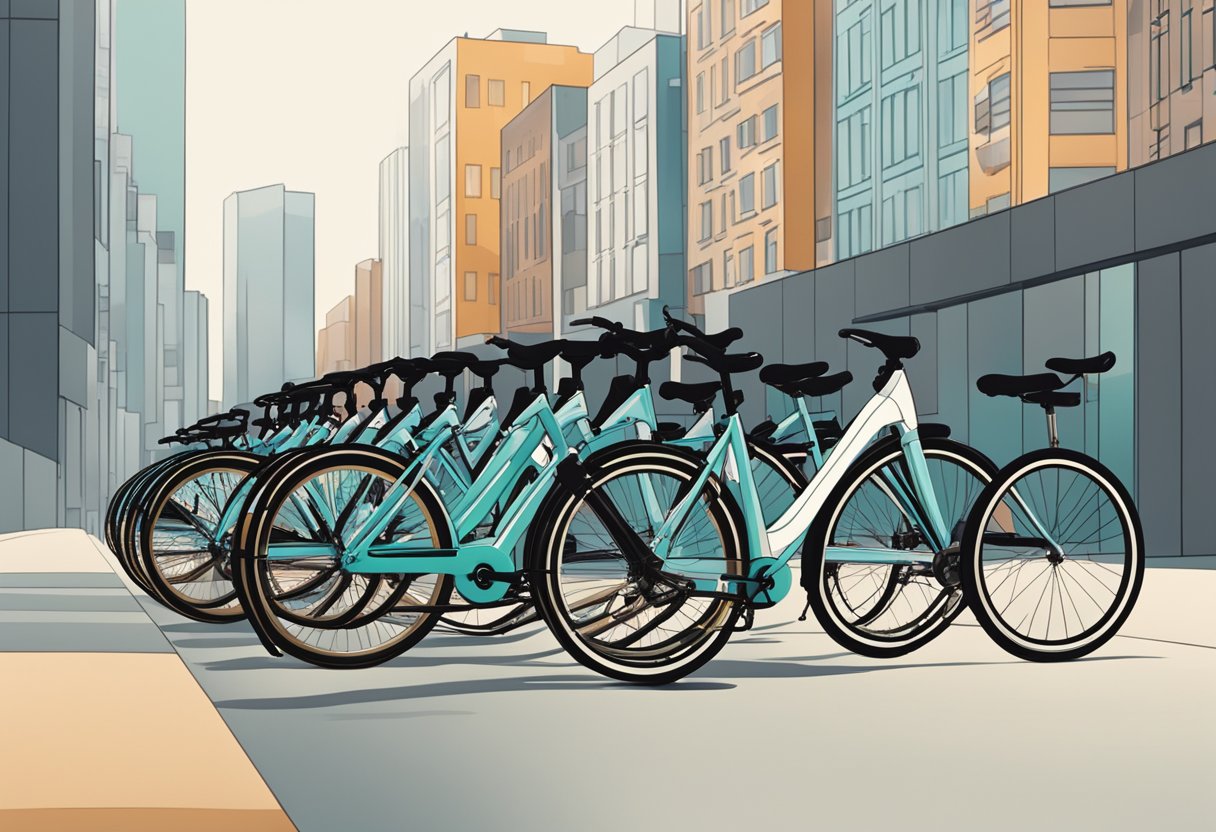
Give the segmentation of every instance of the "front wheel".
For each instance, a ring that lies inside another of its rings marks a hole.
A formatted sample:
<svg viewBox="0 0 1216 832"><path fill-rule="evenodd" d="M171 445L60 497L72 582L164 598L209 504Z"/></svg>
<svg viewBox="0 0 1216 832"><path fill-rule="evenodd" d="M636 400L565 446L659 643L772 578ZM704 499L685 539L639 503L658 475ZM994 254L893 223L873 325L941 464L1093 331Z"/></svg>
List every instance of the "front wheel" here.
<svg viewBox="0 0 1216 832"><path fill-rule="evenodd" d="M714 478L691 501L686 520L674 533L661 574L675 576L671 580L657 579L655 571L633 562L597 507L604 497L648 549L658 528L698 476L704 461L689 452L644 442L614 446L584 463L587 492L581 495L566 491L558 492L534 527L527 551L531 553L536 603L560 643L581 664L606 676L630 683L656 685L671 683L698 669L724 646L740 612L740 601L726 594L708 595L692 591L679 577L682 568L693 574L746 575L748 565L742 512Z"/></svg>
<svg viewBox="0 0 1216 832"><path fill-rule="evenodd" d="M981 494L967 524L962 547L961 576L970 607L984 630L1007 652L1024 659L1043 662L1075 659L1094 651L1115 635L1131 612L1142 585L1144 566L1143 534L1138 514L1127 490L1108 468L1086 455L1066 449L1044 449L1024 455L1005 467Z"/></svg>
<svg viewBox="0 0 1216 832"><path fill-rule="evenodd" d="M848 650L874 658L894 658L918 649L941 634L962 609L963 595L954 574L963 525L978 497L995 472L995 465L981 452L950 439L925 437L920 441L940 514L952 538L945 552L934 549L916 506L922 501L911 486L912 479L899 441L883 441L852 464L825 503L804 543L803 578L810 606L827 635Z"/></svg>

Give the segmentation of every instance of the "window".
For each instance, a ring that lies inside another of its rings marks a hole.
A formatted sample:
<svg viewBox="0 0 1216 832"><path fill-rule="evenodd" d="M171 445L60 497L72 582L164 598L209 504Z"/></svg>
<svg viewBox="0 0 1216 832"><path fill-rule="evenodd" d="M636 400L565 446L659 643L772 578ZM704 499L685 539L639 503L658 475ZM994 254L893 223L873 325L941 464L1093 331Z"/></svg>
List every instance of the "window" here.
<svg viewBox="0 0 1216 832"><path fill-rule="evenodd" d="M449 135L445 134L436 142L434 175L435 181L435 197L436 205L440 204L450 196L450 180L451 174L449 170L450 153L449 148Z"/></svg>
<svg viewBox="0 0 1216 832"><path fill-rule="evenodd" d="M815 230L815 234L816 242L823 242L831 239L832 227L832 218L829 216L820 218L816 221Z"/></svg>
<svg viewBox="0 0 1216 832"><path fill-rule="evenodd" d="M1193 52L1193 7L1189 6L1182 11L1180 20L1181 25L1179 59L1181 88L1185 90L1191 87L1194 77Z"/></svg>
<svg viewBox="0 0 1216 832"><path fill-rule="evenodd" d="M767 231L765 235L765 275L771 275L778 271L778 232L777 228L772 228Z"/></svg>
<svg viewBox="0 0 1216 832"><path fill-rule="evenodd" d="M501 276L497 273L489 273L487 281L487 300L490 305L498 305L498 287Z"/></svg>
<svg viewBox="0 0 1216 832"><path fill-rule="evenodd" d="M697 295L704 294L712 289L713 261L708 261L697 266L691 270L691 274L693 286L693 293Z"/></svg>
<svg viewBox="0 0 1216 832"><path fill-rule="evenodd" d="M1050 74L1050 134L1108 134L1114 132L1114 70L1095 70L1074 72L1056 72Z"/></svg>
<svg viewBox="0 0 1216 832"><path fill-rule="evenodd" d="M740 150L746 149L755 145L755 136L756 118L753 116L743 121L738 125L737 132L737 142Z"/></svg>
<svg viewBox="0 0 1216 832"><path fill-rule="evenodd" d="M718 0L720 16L720 24L719 31L723 37L735 31L735 0Z"/></svg>
<svg viewBox="0 0 1216 832"><path fill-rule="evenodd" d="M452 88L449 63L434 77L431 84L433 111L433 121L437 129L447 124L449 122Z"/></svg>
<svg viewBox="0 0 1216 832"><path fill-rule="evenodd" d="M739 198L738 206L741 217L755 212L755 179L754 174L748 174L740 179L738 188Z"/></svg>
<svg viewBox="0 0 1216 832"><path fill-rule="evenodd" d="M621 135L625 132L627 125L627 86L623 83L614 91L612 99L612 115L613 121L611 134L614 138Z"/></svg>
<svg viewBox="0 0 1216 832"><path fill-rule="evenodd" d="M727 249L723 255L723 271L724 287L729 288L734 286L736 281L735 270L735 260L733 250Z"/></svg>
<svg viewBox="0 0 1216 832"><path fill-rule="evenodd" d="M774 104L762 112L762 133L760 139L761 142L766 142L776 137L778 133L778 105Z"/></svg>
<svg viewBox="0 0 1216 832"><path fill-rule="evenodd" d="M735 52L735 76L736 84L740 84L746 81L756 74L756 41L752 39Z"/></svg>
<svg viewBox="0 0 1216 832"><path fill-rule="evenodd" d="M1049 0L1049 7L1093 6L1111 5L1112 0Z"/></svg>
<svg viewBox="0 0 1216 832"><path fill-rule="evenodd" d="M481 165L475 164L465 164L465 197L481 197Z"/></svg>
<svg viewBox="0 0 1216 832"><path fill-rule="evenodd" d="M480 76L476 75L466 75L465 106L468 108L480 108Z"/></svg>
<svg viewBox="0 0 1216 832"><path fill-rule="evenodd" d="M644 68L634 75L633 84L634 118L635 122L640 121L648 115L648 88L649 84L647 68Z"/></svg>
<svg viewBox="0 0 1216 832"><path fill-rule="evenodd" d="M730 84L728 66L729 68L729 56L724 55L721 61L720 67L720 77L721 79L719 105L723 105L728 101L730 94Z"/></svg>
<svg viewBox="0 0 1216 832"><path fill-rule="evenodd" d="M531 102L530 85L530 81L523 81L521 84L521 93L522 105L526 107Z"/></svg>
<svg viewBox="0 0 1216 832"><path fill-rule="evenodd" d="M754 279L754 246L749 246L740 250L738 256L738 282L742 284L750 282Z"/></svg>
<svg viewBox="0 0 1216 832"><path fill-rule="evenodd" d="M634 177L644 176L648 173L649 165L649 154L648 131L647 125L643 123L634 129L633 151Z"/></svg>
<svg viewBox="0 0 1216 832"><path fill-rule="evenodd" d="M774 162L762 170L762 208L766 209L771 207L777 203L778 197L778 182L777 171L778 163Z"/></svg>
<svg viewBox="0 0 1216 832"><path fill-rule="evenodd" d="M938 82L938 144L940 148L945 148L957 142L965 141L967 137L966 107L968 75L965 70L954 75L943 78Z"/></svg>
<svg viewBox="0 0 1216 832"><path fill-rule="evenodd" d="M731 167L731 155L730 153L731 141L729 137L724 137L719 142L719 163L721 167L721 174L724 175L730 171Z"/></svg>
<svg viewBox="0 0 1216 832"><path fill-rule="evenodd" d="M466 271L464 274L464 299L467 301L475 301L477 296L477 272L473 271Z"/></svg>
<svg viewBox="0 0 1216 832"><path fill-rule="evenodd" d="M768 0L742 0L742 16L745 17L751 14L761 8L768 4Z"/></svg>
<svg viewBox="0 0 1216 832"><path fill-rule="evenodd" d="M761 38L761 69L766 68L781 59L782 53L781 23L777 23L763 32Z"/></svg>
<svg viewBox="0 0 1216 832"><path fill-rule="evenodd" d="M1184 149L1190 149L1198 146L1203 143L1203 125L1202 120L1198 120L1186 126L1184 134Z"/></svg>
<svg viewBox="0 0 1216 832"><path fill-rule="evenodd" d="M1049 168L1049 193L1053 193L1115 174L1115 167L1055 167Z"/></svg>
<svg viewBox="0 0 1216 832"><path fill-rule="evenodd" d="M937 14L938 36L938 51L940 56L945 57L956 51L966 47L968 38L967 19L968 0L935 0L938 4Z"/></svg>
<svg viewBox="0 0 1216 832"><path fill-rule="evenodd" d="M710 45L712 41L711 16L707 7L702 7L696 11L697 49L703 49Z"/></svg>
<svg viewBox="0 0 1216 832"><path fill-rule="evenodd" d="M487 97L489 106L500 107L505 106L505 81L498 79L489 79L487 85Z"/></svg>
<svg viewBox="0 0 1216 832"><path fill-rule="evenodd" d="M466 218L465 241L467 245L473 246L477 244L477 215L473 213L467 213Z"/></svg>
<svg viewBox="0 0 1216 832"><path fill-rule="evenodd" d="M700 213L700 236L699 241L704 242L710 239L713 235L713 208L712 201L708 200L701 203L699 207Z"/></svg>
<svg viewBox="0 0 1216 832"><path fill-rule="evenodd" d="M1010 0L975 0L975 16L977 39L982 40L1010 25Z"/></svg>
<svg viewBox="0 0 1216 832"><path fill-rule="evenodd" d="M713 179L713 168L712 147L706 147L697 154L698 176L698 184L705 184Z"/></svg>
<svg viewBox="0 0 1216 832"><path fill-rule="evenodd" d="M699 73L696 78L695 83L695 90L696 112L699 114L705 112L704 83L704 73Z"/></svg>
<svg viewBox="0 0 1216 832"><path fill-rule="evenodd" d="M648 233L648 192L646 180L635 185L633 204L633 219L635 234L640 237Z"/></svg>
<svg viewBox="0 0 1216 832"><path fill-rule="evenodd" d="M1009 72L991 80L985 88L978 93L975 99L975 131L981 135L990 136L992 132L1008 126L1010 122L1011 106L1011 90Z"/></svg>
<svg viewBox="0 0 1216 832"><path fill-rule="evenodd" d="M491 197L498 200L501 196L501 169L498 167L490 167L491 185Z"/></svg>

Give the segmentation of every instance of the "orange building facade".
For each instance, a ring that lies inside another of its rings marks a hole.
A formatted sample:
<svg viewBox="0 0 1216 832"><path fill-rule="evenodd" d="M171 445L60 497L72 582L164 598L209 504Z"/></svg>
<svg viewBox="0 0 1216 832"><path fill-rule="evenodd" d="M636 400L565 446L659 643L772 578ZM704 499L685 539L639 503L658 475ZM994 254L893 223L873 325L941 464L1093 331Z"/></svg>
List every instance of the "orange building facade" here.
<svg viewBox="0 0 1216 832"><path fill-rule="evenodd" d="M425 352L451 348L463 339L502 331L500 255L501 129L538 95L553 84L585 86L592 82L592 57L574 47L548 44L544 33L500 30L486 39L455 38L411 79L410 162L410 226L422 245L411 248L411 304L418 313L411 318L412 350Z"/></svg>
<svg viewBox="0 0 1216 832"><path fill-rule="evenodd" d="M1031 3L1006 0L975 0L970 39L970 216L980 216L1126 169L1128 157L1127 0L1037 0Z"/></svg>
<svg viewBox="0 0 1216 832"><path fill-rule="evenodd" d="M831 165L833 6L831 0L689 0L687 23L688 144L689 181L687 250L689 311L702 315L706 294L752 282L781 271L810 269L830 262L833 192Z"/></svg>

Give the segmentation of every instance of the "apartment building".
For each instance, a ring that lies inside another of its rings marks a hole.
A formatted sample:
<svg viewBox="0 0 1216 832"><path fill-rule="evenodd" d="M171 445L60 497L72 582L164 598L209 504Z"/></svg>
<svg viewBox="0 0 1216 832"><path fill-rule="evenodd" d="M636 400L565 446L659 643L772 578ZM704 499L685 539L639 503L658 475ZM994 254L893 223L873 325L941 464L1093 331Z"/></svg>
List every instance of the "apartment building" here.
<svg viewBox="0 0 1216 832"><path fill-rule="evenodd" d="M1134 167L1189 149L1216 138L1216 0L1127 0L1128 88L1128 162Z"/></svg>
<svg viewBox="0 0 1216 832"><path fill-rule="evenodd" d="M706 294L737 287L783 271L813 268L833 258L832 181L831 175L833 12L831 0L689 0L687 21L688 147L687 299L690 313L703 314Z"/></svg>
<svg viewBox="0 0 1216 832"><path fill-rule="evenodd" d="M460 37L449 42L411 78L409 123L410 307L409 339L415 355L455 347L463 340L501 331L500 240L501 152L500 131L536 96L553 84L587 86L592 78L592 57L574 47L548 44L545 33L500 29L484 39Z"/></svg>
<svg viewBox="0 0 1216 832"><path fill-rule="evenodd" d="M975 0L970 36L971 64L969 92L972 104L970 131L970 216L980 216L1124 170L1128 162L1127 0L1044 0L1032 3L1007 0Z"/></svg>

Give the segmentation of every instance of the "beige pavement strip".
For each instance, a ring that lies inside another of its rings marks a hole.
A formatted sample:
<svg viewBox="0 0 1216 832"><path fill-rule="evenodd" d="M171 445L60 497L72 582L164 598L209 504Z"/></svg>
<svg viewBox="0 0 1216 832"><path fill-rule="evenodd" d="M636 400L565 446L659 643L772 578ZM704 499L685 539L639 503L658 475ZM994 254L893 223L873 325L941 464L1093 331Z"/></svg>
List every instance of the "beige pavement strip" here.
<svg viewBox="0 0 1216 832"><path fill-rule="evenodd" d="M0 759L0 830L19 829L27 820L46 821L28 829L205 829L187 818L195 809L213 813L224 820L212 829L292 829L280 805L177 654L0 653L0 732L4 747Z"/></svg>
<svg viewBox="0 0 1216 832"><path fill-rule="evenodd" d="M108 572L113 571L98 549L90 545L91 538L84 530L55 529L13 533L0 536L0 573L65 573Z"/></svg>
<svg viewBox="0 0 1216 832"><path fill-rule="evenodd" d="M61 809L0 810L0 828L10 832L115 832L214 832L289 832L295 828L280 810L151 809L77 808Z"/></svg>

